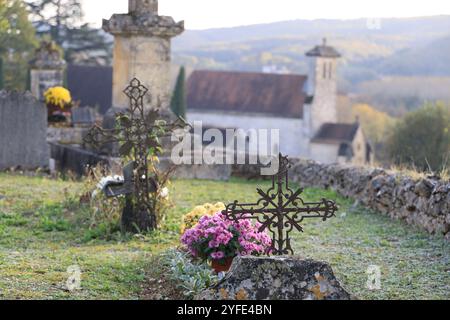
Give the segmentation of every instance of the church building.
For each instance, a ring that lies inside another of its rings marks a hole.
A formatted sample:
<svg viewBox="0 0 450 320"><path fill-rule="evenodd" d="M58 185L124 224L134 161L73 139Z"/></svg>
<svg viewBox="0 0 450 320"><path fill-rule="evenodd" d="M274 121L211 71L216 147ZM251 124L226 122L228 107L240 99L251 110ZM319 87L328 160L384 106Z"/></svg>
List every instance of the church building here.
<svg viewBox="0 0 450 320"><path fill-rule="evenodd" d="M187 83L187 118L189 122L202 121L204 127L223 129L229 128L246 130L259 129L280 129L280 151L290 156L311 159L324 163L347 163L357 165L369 164L373 158L371 148L359 123L347 124L337 122L337 64L340 54L324 40L323 44L316 47L306 53L310 68L308 75L277 74L195 70L190 76Z"/></svg>

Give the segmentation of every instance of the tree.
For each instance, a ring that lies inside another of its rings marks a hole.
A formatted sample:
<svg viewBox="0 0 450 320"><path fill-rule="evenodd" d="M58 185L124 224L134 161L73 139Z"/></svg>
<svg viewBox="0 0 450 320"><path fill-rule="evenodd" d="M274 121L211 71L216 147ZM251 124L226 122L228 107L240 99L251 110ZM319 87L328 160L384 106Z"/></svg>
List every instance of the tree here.
<svg viewBox="0 0 450 320"><path fill-rule="evenodd" d="M386 113L379 111L367 104L357 104L352 106L351 111L351 115L352 119L358 119L362 127L365 134L374 148L376 159L382 163L389 163L389 157L387 156L385 147L386 137L394 125L396 121Z"/></svg>
<svg viewBox="0 0 450 320"><path fill-rule="evenodd" d="M423 170L429 169L436 171L447 169L449 164L450 156L450 107L439 104L429 104L420 109L405 116L393 130L388 142L389 155L394 163L414 167Z"/></svg>
<svg viewBox="0 0 450 320"><path fill-rule="evenodd" d="M28 19L28 13L22 0L0 0L0 57L3 63L3 80L5 88L10 89L24 90L26 86L26 81L28 66L28 62L31 58L35 47L37 43L35 35L35 30Z"/></svg>
<svg viewBox="0 0 450 320"><path fill-rule="evenodd" d="M32 14L33 20L38 30L38 34L42 36L48 36L60 46L65 51L65 60L69 63L96 65L110 65L112 58L111 52L112 44L112 39L101 30L92 28L87 24L80 24L84 16L80 0L30 0L27 2Z"/></svg>
<svg viewBox="0 0 450 320"><path fill-rule="evenodd" d="M180 117L185 118L186 114L186 99L185 76L185 68L181 66L180 70L176 83L175 89L171 100L171 109L174 113L176 115Z"/></svg>
<svg viewBox="0 0 450 320"><path fill-rule="evenodd" d="M91 28L88 24L84 24L80 28L67 29L64 50L65 48L65 58L68 63L71 63L87 65L110 65L112 60L112 54L111 56L113 42L107 34L102 30Z"/></svg>
<svg viewBox="0 0 450 320"><path fill-rule="evenodd" d="M40 35L45 34L50 34L51 37L58 45L63 46L65 38L65 34L68 29L76 27L77 23L81 22L83 17L82 5L80 0L28 0L27 4L30 10L32 18Z"/></svg>

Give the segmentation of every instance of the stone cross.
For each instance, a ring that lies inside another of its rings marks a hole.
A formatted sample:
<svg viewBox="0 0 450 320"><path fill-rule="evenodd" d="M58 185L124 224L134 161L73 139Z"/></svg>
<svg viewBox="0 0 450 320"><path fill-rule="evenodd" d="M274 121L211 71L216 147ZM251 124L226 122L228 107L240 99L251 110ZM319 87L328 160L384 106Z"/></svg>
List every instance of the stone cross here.
<svg viewBox="0 0 450 320"><path fill-rule="evenodd" d="M291 244L290 233L294 228L300 232L304 231L301 224L305 219L316 218L320 218L324 221L334 216L339 207L332 201L325 199L319 202L304 202L300 197L304 190L300 189L294 192L289 186L288 171L289 167L289 163L288 159L279 154L279 171L272 179L272 187L266 192L261 189L257 189L258 194L262 197L255 203L245 204L241 204L237 201L227 206L223 213L231 220L237 221L245 219L254 219L261 223L260 232L269 230L272 235L272 246L269 254L278 255L283 255L294 254Z"/></svg>

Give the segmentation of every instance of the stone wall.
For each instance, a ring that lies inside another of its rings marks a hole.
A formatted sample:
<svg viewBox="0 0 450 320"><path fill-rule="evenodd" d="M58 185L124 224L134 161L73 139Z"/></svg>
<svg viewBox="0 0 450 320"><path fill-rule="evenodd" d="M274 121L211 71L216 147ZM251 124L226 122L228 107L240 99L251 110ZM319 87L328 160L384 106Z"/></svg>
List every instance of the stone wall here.
<svg viewBox="0 0 450 320"><path fill-rule="evenodd" d="M46 141L47 131L47 110L45 106L32 96L30 92L23 93L3 91L0 91L0 170L8 169L12 167L24 169L35 169L39 167L48 167L50 155L48 145Z"/></svg>
<svg viewBox="0 0 450 320"><path fill-rule="evenodd" d="M355 199L359 204L395 219L402 220L431 234L443 235L450 240L450 180L445 181L436 177L422 178L413 178L399 172L394 173L378 168L368 168L343 165L326 165L311 161L295 159L290 159L293 164L290 175L292 181L296 182L305 187L311 187L330 188L335 190L342 196ZM254 166L240 166L235 168L234 174L254 178L260 175L259 167Z"/></svg>

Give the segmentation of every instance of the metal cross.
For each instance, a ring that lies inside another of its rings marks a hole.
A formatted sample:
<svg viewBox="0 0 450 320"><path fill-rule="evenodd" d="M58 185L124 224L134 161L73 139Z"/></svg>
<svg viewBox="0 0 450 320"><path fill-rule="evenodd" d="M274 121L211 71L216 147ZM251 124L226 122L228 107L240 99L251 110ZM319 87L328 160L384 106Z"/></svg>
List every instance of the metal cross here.
<svg viewBox="0 0 450 320"><path fill-rule="evenodd" d="M131 168L132 175L131 179L127 179L127 183L132 182L132 186L127 186L124 194L132 194L134 201L127 204L127 208L133 207L130 214L135 217L144 217L148 215L149 219L143 218L148 221L137 225L141 230L148 229L152 230L156 228L156 216L154 213L154 205L149 194L156 191L155 183L154 179L149 176L149 154L157 155L162 152L162 146L160 142L160 138L168 135L176 128L180 128L186 126L185 122L180 118L176 121L172 123L162 120L158 109L154 109L146 111L144 107L144 98L149 90L135 77L124 91L128 97L130 102L127 112L121 112L116 114L116 120L117 124L116 128L110 129L106 129L97 125L92 128L84 140L87 144L97 147L110 143L120 143L119 154L123 157L132 157L133 161L128 164L126 168ZM160 107L161 104L158 98L157 107ZM131 199L127 196L127 202Z"/></svg>
<svg viewBox="0 0 450 320"><path fill-rule="evenodd" d="M281 154L279 156L279 169L277 174L272 177L272 187L266 192L258 188L257 191L261 197L256 203L246 204L241 204L237 201L227 206L223 213L231 220L237 221L245 219L254 219L261 223L260 232L269 230L272 235L272 246L269 254L276 255L283 255L294 254L291 244L290 233L295 229L300 232L304 231L301 224L305 219L314 218L320 218L324 221L334 216L338 209L338 207L335 202L325 199L319 202L314 202L310 203L306 202L300 197L305 189L298 189L295 193L289 186L288 168L290 167L288 159Z"/></svg>

